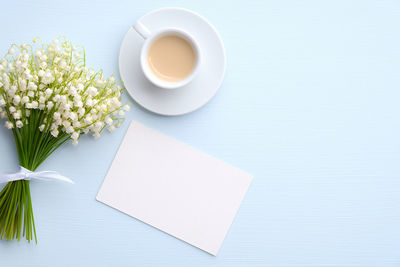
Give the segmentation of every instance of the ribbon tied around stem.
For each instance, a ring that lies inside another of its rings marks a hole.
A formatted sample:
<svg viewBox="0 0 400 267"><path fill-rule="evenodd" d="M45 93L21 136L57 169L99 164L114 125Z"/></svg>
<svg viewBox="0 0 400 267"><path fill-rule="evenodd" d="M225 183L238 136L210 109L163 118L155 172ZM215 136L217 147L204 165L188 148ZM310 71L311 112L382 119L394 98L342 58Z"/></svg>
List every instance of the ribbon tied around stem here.
<svg viewBox="0 0 400 267"><path fill-rule="evenodd" d="M43 171L33 172L21 166L20 165L20 169L18 172L14 173L0 173L0 184L14 181L23 180L42 180L46 181L57 180L73 184L75 183L71 179L64 176L55 171Z"/></svg>

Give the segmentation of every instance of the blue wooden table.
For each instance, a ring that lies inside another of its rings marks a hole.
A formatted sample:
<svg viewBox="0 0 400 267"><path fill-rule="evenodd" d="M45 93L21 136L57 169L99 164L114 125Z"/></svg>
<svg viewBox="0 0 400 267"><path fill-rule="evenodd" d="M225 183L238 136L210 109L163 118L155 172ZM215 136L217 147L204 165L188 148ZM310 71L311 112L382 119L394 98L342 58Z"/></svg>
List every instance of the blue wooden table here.
<svg viewBox="0 0 400 267"><path fill-rule="evenodd" d="M228 63L224 83L213 100L203 108L191 114L178 117L165 117L154 115L139 107L126 95L123 100L133 104L127 120L134 119L253 174L254 180L217 257L212 256L96 201L95 196L127 128L128 122L113 134L105 134L98 140L83 138L77 148L68 143L42 165L41 170L56 170L76 181L75 185L54 182L32 182L32 191L39 244L0 241L0 266L308 266L400 266L400 4L399 0L273 1L167 1L163 0L145 1L90 1L68 0L15 1L5 0L1 2L0 53L6 53L10 44L28 42L37 36L49 41L61 34L86 48L87 63L95 68L103 68L106 74L118 73L117 57L120 43L126 31L143 14L158 7L181 6L194 10L209 19L219 31L225 43ZM0 171L10 172L17 170L17 157L10 131L0 127Z"/></svg>

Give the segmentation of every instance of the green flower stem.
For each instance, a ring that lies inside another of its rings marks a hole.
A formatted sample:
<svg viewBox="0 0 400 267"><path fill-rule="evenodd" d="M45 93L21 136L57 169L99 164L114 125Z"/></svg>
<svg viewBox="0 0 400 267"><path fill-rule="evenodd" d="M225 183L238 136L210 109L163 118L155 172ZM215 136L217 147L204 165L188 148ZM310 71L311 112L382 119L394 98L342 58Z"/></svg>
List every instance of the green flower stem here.
<svg viewBox="0 0 400 267"><path fill-rule="evenodd" d="M30 191L30 181L24 180L21 180L8 183L0 193L0 238L8 240L19 239L24 236L29 243L34 238L37 244L37 240L32 205ZM46 158L52 154L55 150L69 139L69 135L64 133L54 138L47 130L42 132L37 130L42 121L43 111L37 110L33 110L29 120L29 124L25 125L19 129L14 127L13 132L16 145L20 165L28 170L35 171Z"/></svg>

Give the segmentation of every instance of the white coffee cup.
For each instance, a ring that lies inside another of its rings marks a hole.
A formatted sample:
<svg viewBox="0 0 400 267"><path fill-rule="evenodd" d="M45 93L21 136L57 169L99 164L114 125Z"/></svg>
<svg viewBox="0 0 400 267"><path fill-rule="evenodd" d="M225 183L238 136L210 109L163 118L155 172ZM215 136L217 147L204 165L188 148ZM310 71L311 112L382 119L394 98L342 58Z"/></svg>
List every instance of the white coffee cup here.
<svg viewBox="0 0 400 267"><path fill-rule="evenodd" d="M200 51L198 46L195 40L185 31L181 29L175 28L167 28L153 32L152 32L144 25L139 21L134 26L134 28L140 36L142 36L145 40L141 50L140 61L141 67L147 79L155 85L161 88L170 89L178 88L186 85L191 82L197 73L199 68L200 62ZM187 77L182 80L174 82L168 81L163 80L158 77L151 71L148 60L148 55L149 49L153 43L155 41L164 36L171 36L179 36L180 37L187 41L192 47L196 57L196 61L191 73Z"/></svg>

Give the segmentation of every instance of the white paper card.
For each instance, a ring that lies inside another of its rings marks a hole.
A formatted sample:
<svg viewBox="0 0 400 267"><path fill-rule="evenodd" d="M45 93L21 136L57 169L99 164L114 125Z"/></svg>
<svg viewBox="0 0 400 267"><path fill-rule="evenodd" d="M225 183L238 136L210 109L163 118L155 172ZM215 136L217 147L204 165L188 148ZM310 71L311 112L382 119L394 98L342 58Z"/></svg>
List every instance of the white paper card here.
<svg viewBox="0 0 400 267"><path fill-rule="evenodd" d="M137 122L132 122L117 153L97 196L97 200L186 242L203 250L213 255L217 254L239 207L252 180L252 176L238 169L228 165L212 157L145 126Z"/></svg>

